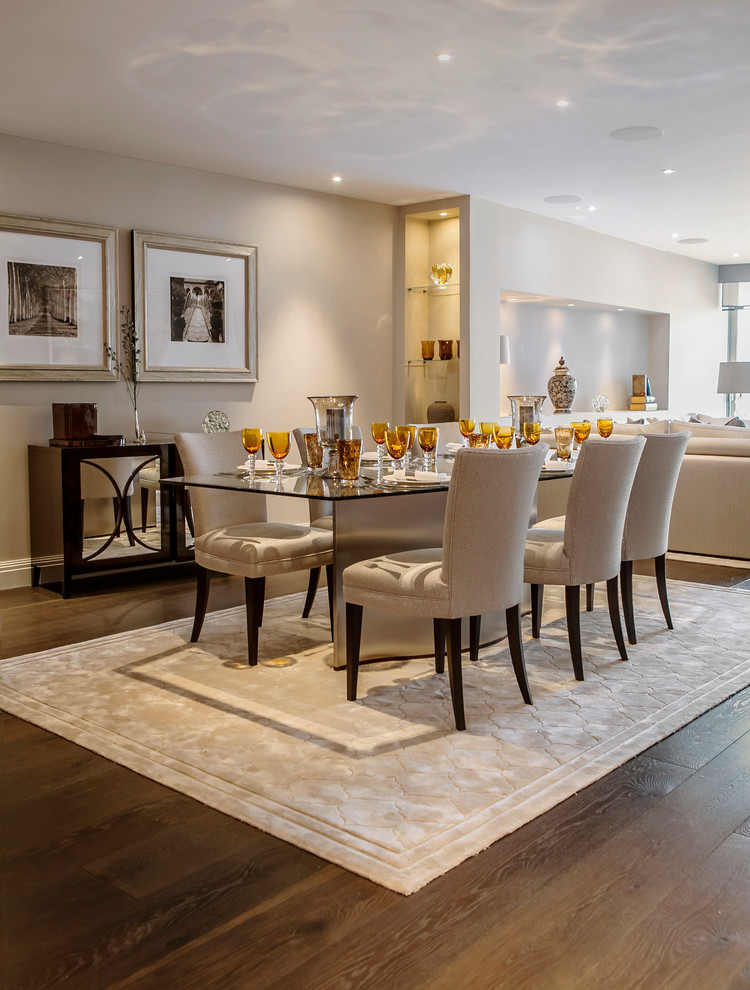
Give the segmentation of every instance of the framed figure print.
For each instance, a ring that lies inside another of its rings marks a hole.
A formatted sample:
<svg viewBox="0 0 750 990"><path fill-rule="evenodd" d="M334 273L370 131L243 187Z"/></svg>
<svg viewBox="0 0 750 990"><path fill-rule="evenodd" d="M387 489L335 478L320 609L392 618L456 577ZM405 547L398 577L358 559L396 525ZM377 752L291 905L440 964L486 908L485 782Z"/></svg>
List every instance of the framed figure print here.
<svg viewBox="0 0 750 990"><path fill-rule="evenodd" d="M136 328L142 344L142 380L198 382L257 382L257 248L199 238L135 231L133 237Z"/></svg>
<svg viewBox="0 0 750 990"><path fill-rule="evenodd" d="M0 214L0 380L113 380L119 376L106 347L116 350L117 296L117 234L115 228L80 223Z"/></svg>

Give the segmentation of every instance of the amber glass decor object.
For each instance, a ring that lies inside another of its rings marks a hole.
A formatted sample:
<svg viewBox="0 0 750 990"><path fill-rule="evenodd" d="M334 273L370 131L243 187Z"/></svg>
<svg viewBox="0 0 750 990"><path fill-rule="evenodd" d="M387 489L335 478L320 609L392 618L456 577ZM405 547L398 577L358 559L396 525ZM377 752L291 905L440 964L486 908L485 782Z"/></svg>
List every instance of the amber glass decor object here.
<svg viewBox="0 0 750 990"><path fill-rule="evenodd" d="M512 427L501 427L496 425L493 434L496 445L499 449L510 449L512 445L514 437L514 431Z"/></svg>
<svg viewBox="0 0 750 990"><path fill-rule="evenodd" d="M527 444L534 445L539 442L541 435L541 423L537 422L528 422L523 424L523 436Z"/></svg>
<svg viewBox="0 0 750 990"><path fill-rule="evenodd" d="M612 434L613 428L613 420L610 418L599 418L597 421L597 429L600 436L606 438Z"/></svg>
<svg viewBox="0 0 750 990"><path fill-rule="evenodd" d="M490 434L482 433L471 433L468 437L468 446L472 448L482 448L486 449L489 448L491 438Z"/></svg>
<svg viewBox="0 0 750 990"><path fill-rule="evenodd" d="M421 340L421 354L423 360L434 360L435 342L432 340Z"/></svg>
<svg viewBox="0 0 750 990"><path fill-rule="evenodd" d="M304 436L305 449L308 468L312 470L318 469L322 467L323 455L323 447L317 437L316 433L305 433Z"/></svg>
<svg viewBox="0 0 750 990"><path fill-rule="evenodd" d="M557 443L557 458L563 460L569 460L572 455L572 443L574 431L572 427L559 427L555 429L555 435Z"/></svg>
<svg viewBox="0 0 750 990"><path fill-rule="evenodd" d="M359 477L359 472L362 443L360 439L337 440L337 449L339 461L339 471L344 484L351 485Z"/></svg>

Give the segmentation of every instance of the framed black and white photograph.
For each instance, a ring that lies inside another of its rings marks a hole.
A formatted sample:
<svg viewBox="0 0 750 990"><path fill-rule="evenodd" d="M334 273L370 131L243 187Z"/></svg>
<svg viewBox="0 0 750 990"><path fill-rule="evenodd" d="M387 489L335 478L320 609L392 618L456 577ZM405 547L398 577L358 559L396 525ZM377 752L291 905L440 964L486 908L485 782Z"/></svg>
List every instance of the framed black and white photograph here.
<svg viewBox="0 0 750 990"><path fill-rule="evenodd" d="M116 349L117 299L117 237L115 228L78 223L0 214L0 380L111 380L117 377L116 369L107 354L107 346Z"/></svg>
<svg viewBox="0 0 750 990"><path fill-rule="evenodd" d="M142 344L142 380L200 382L257 381L257 248L199 238L135 231L133 235L136 328Z"/></svg>

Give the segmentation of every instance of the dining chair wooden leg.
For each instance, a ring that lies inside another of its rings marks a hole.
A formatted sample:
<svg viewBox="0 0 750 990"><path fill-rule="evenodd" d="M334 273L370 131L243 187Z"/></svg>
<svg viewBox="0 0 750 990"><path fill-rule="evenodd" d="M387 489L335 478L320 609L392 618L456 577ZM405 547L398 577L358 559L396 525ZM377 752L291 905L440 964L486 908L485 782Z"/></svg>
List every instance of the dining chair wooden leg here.
<svg viewBox="0 0 750 990"><path fill-rule="evenodd" d="M593 611L594 607L594 598L595 586L592 582L586 585L586 611L589 612Z"/></svg>
<svg viewBox="0 0 750 990"><path fill-rule="evenodd" d="M581 647L580 628L580 586L565 586L566 617L571 657L576 680L584 681Z"/></svg>
<svg viewBox="0 0 750 990"><path fill-rule="evenodd" d="M246 617L248 644L248 666L255 666L258 662L258 637L259 629L262 623L265 593L265 577L253 578L245 577Z"/></svg>
<svg viewBox="0 0 750 990"><path fill-rule="evenodd" d="M526 672L521 631L521 611L520 604L506 609L506 623L510 653L514 671L524 701L528 704L532 704L532 698Z"/></svg>
<svg viewBox="0 0 750 990"><path fill-rule="evenodd" d="M481 615L470 616L470 662L478 662L478 657L481 628Z"/></svg>
<svg viewBox="0 0 750 990"><path fill-rule="evenodd" d="M359 605L347 602L345 611L346 625L346 653L347 675L347 700L355 702L357 695L357 687L363 607Z"/></svg>
<svg viewBox="0 0 750 990"><path fill-rule="evenodd" d="M619 608L618 577L616 576L607 581L607 594L610 620L620 656L623 661L629 661L623 635Z"/></svg>
<svg viewBox="0 0 750 990"><path fill-rule="evenodd" d="M654 558L656 582L661 605L668 629L674 628L670 611L667 592L666 575L666 554L662 554Z"/></svg>
<svg viewBox="0 0 750 990"><path fill-rule="evenodd" d="M210 571L200 565L198 571L194 620L190 641L197 642L202 628L206 612L209 594L209 587L211 575Z"/></svg>
<svg viewBox="0 0 750 990"><path fill-rule="evenodd" d="M334 571L333 564L326 564L326 571L327 593L331 639L334 640Z"/></svg>
<svg viewBox="0 0 750 990"><path fill-rule="evenodd" d="M320 567L312 568L309 573L309 578L307 591L302 613L302 618L308 618L310 614L318 588L321 569Z"/></svg>
<svg viewBox="0 0 750 990"><path fill-rule="evenodd" d="M632 581L633 565L633 561L622 561L620 571L620 592L621 596L624 620L629 643L634 646L637 642L633 603Z"/></svg>
<svg viewBox="0 0 750 990"><path fill-rule="evenodd" d="M436 617L433 621L434 646L435 656L435 667L436 673L441 674L445 672L445 620Z"/></svg>
<svg viewBox="0 0 750 990"><path fill-rule="evenodd" d="M540 635L543 600L543 595L544 585L530 584L531 600L532 630L532 637L538 639Z"/></svg>
<svg viewBox="0 0 750 990"><path fill-rule="evenodd" d="M461 654L461 618L447 620L447 635L449 679L452 701L455 722L457 730L466 730L464 707Z"/></svg>

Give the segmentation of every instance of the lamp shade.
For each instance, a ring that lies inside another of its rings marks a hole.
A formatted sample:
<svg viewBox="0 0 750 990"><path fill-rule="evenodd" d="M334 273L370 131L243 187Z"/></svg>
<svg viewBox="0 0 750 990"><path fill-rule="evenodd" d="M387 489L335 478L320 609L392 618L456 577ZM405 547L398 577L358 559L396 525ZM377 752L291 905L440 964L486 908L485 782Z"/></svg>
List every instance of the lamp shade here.
<svg viewBox="0 0 750 990"><path fill-rule="evenodd" d="M750 394L750 362L734 362L720 362L717 389L717 393L738 394Z"/></svg>
<svg viewBox="0 0 750 990"><path fill-rule="evenodd" d="M500 348L500 364L510 364L510 357L509 336L505 334L499 334Z"/></svg>

